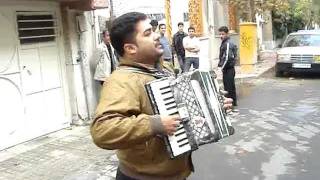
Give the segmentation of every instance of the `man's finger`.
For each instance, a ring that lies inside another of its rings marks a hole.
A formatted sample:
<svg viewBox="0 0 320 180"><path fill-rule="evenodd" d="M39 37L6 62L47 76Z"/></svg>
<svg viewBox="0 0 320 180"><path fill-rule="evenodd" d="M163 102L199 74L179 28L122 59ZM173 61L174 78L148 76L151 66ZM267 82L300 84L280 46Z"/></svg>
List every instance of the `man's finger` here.
<svg viewBox="0 0 320 180"><path fill-rule="evenodd" d="M224 104L223 107L224 109L228 109L227 110L232 108L232 104Z"/></svg>
<svg viewBox="0 0 320 180"><path fill-rule="evenodd" d="M229 104L233 102L233 99L231 98L225 98L224 101L225 104Z"/></svg>

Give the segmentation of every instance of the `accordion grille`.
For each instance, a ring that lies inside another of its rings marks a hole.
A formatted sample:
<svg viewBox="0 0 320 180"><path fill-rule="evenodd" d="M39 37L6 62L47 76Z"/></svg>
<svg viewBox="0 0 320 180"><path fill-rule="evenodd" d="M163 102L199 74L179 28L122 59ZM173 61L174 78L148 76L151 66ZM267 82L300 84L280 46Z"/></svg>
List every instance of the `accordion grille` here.
<svg viewBox="0 0 320 180"><path fill-rule="evenodd" d="M177 88L180 95L180 96L186 104L188 106L186 106L190 115L191 119L197 119L197 117L204 117L204 115L202 111L199 107L200 107L197 100L194 92L191 85L189 84L190 82L190 76L186 76L182 79L176 84L176 88ZM189 125L193 135L195 139L199 144L200 145L207 142L207 140L209 140L211 136L211 132L206 122L204 123L198 123L198 121L189 121L188 124Z"/></svg>

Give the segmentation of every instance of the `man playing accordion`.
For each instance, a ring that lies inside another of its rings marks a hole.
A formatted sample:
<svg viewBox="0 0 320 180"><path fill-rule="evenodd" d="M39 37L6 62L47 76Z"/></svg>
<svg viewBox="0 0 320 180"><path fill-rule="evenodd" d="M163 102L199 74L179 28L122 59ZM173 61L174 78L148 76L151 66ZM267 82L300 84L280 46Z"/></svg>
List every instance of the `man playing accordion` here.
<svg viewBox="0 0 320 180"><path fill-rule="evenodd" d="M159 35L153 32L146 15L138 12L132 12L123 15L114 20L110 33L111 41L114 48L121 57L119 69L115 70L111 75L107 83L103 86L99 103L96 110L96 115L91 127L91 133L94 143L98 146L104 149L116 149L119 162L116 180L182 180L188 177L193 169L190 152L172 160L166 150L166 146L162 137L164 135L172 135L176 130L180 123L180 119L179 115L162 116L154 114L144 86L149 82L162 77L166 77L166 73L154 68L157 61L161 56L163 51L159 41ZM223 106L227 109L232 106L232 99L226 99Z"/></svg>

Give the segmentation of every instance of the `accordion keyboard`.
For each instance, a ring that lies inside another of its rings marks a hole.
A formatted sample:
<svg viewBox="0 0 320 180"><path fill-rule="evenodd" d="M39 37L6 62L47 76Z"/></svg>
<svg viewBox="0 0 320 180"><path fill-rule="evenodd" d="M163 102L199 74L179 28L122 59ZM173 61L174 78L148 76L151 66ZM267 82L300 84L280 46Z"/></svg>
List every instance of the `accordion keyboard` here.
<svg viewBox="0 0 320 180"><path fill-rule="evenodd" d="M171 115L178 114L182 120L179 126L173 136L165 136L165 142L171 159L188 152L195 151L199 146L210 143L217 142L221 139L234 134L234 129L232 126L222 105L223 97L220 93L220 89L214 72L210 71L202 71L196 70L191 72L185 73L175 78L173 77L169 77L158 79L146 84L146 90L150 100L154 113L162 115Z"/></svg>
<svg viewBox="0 0 320 180"><path fill-rule="evenodd" d="M160 81L156 83L151 84L150 86L152 90L153 94L153 96L157 105L157 108L160 115L171 115L178 114L179 112L177 105L174 98L174 95L170 86L170 81L168 80L163 80L165 81ZM177 127L177 131L171 136L168 136L168 138L173 156L177 156L191 150L191 146L184 127L182 123Z"/></svg>

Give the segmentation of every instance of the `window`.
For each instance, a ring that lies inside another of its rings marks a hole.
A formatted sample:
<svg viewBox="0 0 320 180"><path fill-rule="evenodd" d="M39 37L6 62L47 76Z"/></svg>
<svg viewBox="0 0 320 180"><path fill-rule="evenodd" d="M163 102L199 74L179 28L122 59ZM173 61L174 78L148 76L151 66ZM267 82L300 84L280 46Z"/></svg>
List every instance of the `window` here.
<svg viewBox="0 0 320 180"><path fill-rule="evenodd" d="M320 35L312 34L303 34L299 35L291 35L289 36L284 44L284 47L291 47L308 46L320 46Z"/></svg>
<svg viewBox="0 0 320 180"><path fill-rule="evenodd" d="M47 42L54 41L56 36L56 20L52 14L44 14L36 15L28 13L25 14L18 14L17 17L18 32L19 38L21 44L26 44L43 42Z"/></svg>
<svg viewBox="0 0 320 180"><path fill-rule="evenodd" d="M184 22L188 22L189 20L189 13L185 12L184 14L183 12L183 16Z"/></svg>

